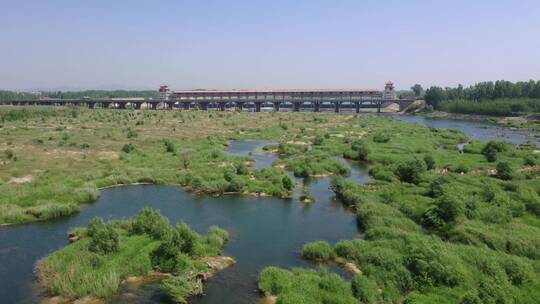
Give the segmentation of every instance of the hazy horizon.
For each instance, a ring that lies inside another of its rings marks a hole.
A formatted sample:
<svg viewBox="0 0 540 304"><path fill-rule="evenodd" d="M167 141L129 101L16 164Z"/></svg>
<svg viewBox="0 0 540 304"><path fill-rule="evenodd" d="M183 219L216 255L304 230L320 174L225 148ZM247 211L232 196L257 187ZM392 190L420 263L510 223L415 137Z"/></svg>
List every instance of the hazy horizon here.
<svg viewBox="0 0 540 304"><path fill-rule="evenodd" d="M193 2L157 1L37 1L5 1L0 12L0 37L4 43L0 50L0 90L53 90L118 89L155 90L162 83L168 84L173 89L218 88L382 88L386 80L394 81L398 90L408 89L413 84L449 86L470 85L476 82L502 79L513 81L540 79L540 1L455 1L444 3L429 1L296 1L255 2L251 1L203 1Z"/></svg>

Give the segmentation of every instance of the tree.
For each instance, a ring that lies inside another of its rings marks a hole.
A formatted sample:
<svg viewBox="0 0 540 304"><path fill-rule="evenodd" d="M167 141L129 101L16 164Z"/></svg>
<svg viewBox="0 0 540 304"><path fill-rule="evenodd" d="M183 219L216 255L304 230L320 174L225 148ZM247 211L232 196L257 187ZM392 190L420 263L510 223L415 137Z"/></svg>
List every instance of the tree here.
<svg viewBox="0 0 540 304"><path fill-rule="evenodd" d="M433 86L428 89L427 89L424 97L426 101L426 103L436 108L444 101L448 99L448 97L447 92L440 87L434 86Z"/></svg>
<svg viewBox="0 0 540 304"><path fill-rule="evenodd" d="M420 97L422 95L423 91L423 89L421 85L420 84L416 84L410 88L414 92L415 96L416 97Z"/></svg>

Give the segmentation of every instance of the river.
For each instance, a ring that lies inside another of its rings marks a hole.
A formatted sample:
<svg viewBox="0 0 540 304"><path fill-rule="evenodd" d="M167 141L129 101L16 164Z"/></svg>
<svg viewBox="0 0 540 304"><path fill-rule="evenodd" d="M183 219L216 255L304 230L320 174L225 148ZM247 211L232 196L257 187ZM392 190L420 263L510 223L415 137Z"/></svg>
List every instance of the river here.
<svg viewBox="0 0 540 304"><path fill-rule="evenodd" d="M302 259L300 253L303 243L319 240L325 240L331 243L344 239L359 237L356 217L340 203L335 201L333 193L329 188L329 178L304 180L296 179L297 183L306 183L316 200L313 204L301 204L297 198L286 199L232 195L228 195L217 198L193 194L175 186L144 185L120 187L103 190L98 201L81 209L81 213L55 220L24 225L0 227L0 298L2 303L35 303L40 301L40 292L36 287L33 271L36 263L39 259L68 244L67 232L76 226L86 226L90 219L100 216L108 220L129 218L137 214L139 210L146 206L158 209L173 222L184 222L200 233L205 233L209 226L218 225L230 232L231 238L225 249L225 254L234 257L239 262L212 278L205 289L206 296L193 298L191 303L256 303L259 298L256 283L258 273L263 267L271 265L288 268L297 267L315 267ZM458 129L479 140L502 139L517 143L525 142L529 138L522 132L504 129L476 122L467 122L444 119L430 119L414 116L398 116L401 119L429 126ZM260 151L267 142L257 141L233 141L227 150L230 154L239 156L250 155L255 159L257 168L270 166L277 156ZM162 303L163 297L155 286L151 285L145 288L130 290L124 289L122 294L113 299L112 303ZM345 162L352 170L351 179L358 183L364 183L369 179L367 168L358 164Z"/></svg>

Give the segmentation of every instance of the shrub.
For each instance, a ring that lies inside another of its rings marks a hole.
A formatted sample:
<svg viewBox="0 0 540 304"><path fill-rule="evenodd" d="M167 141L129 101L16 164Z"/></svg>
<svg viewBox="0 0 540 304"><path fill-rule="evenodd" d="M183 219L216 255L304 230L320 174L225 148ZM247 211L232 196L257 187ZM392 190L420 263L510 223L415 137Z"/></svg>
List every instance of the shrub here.
<svg viewBox="0 0 540 304"><path fill-rule="evenodd" d="M129 128L128 127L127 134L128 135L126 135L128 139L130 138L134 138L138 136L137 132Z"/></svg>
<svg viewBox="0 0 540 304"><path fill-rule="evenodd" d="M382 165L373 165L369 170L369 174L374 178L378 180L381 180L391 182L395 180L395 176L393 172L386 166Z"/></svg>
<svg viewBox="0 0 540 304"><path fill-rule="evenodd" d="M87 234L91 239L89 246L90 251L102 254L106 254L119 251L119 236L117 231L109 225L104 223L103 219L97 217L90 221L88 227Z"/></svg>
<svg viewBox="0 0 540 304"><path fill-rule="evenodd" d="M122 152L126 153L130 153L135 150L135 146L133 144L129 143L128 144L124 144L124 145L121 150L122 150Z"/></svg>
<svg viewBox="0 0 540 304"><path fill-rule="evenodd" d="M457 199L452 196L445 194L436 201L435 205L427 209L424 214L422 220L423 225L429 228L440 229L449 224L454 223L457 219L463 212L463 207L461 203Z"/></svg>
<svg viewBox="0 0 540 304"><path fill-rule="evenodd" d="M374 142L379 143L386 143L390 141L390 136L388 134L380 133L375 135L374 134L373 140Z"/></svg>
<svg viewBox="0 0 540 304"><path fill-rule="evenodd" d="M295 185L294 180L292 179L288 176L284 176L282 179L282 184L285 189L289 191L293 189Z"/></svg>
<svg viewBox="0 0 540 304"><path fill-rule="evenodd" d="M524 165L527 166L536 166L538 164L537 160L534 156L530 155L526 155L524 158Z"/></svg>
<svg viewBox="0 0 540 304"><path fill-rule="evenodd" d="M369 154L369 149L366 143L362 140L356 140L352 143L351 148L352 150L357 152L357 159L360 160L367 160L367 158Z"/></svg>
<svg viewBox="0 0 540 304"><path fill-rule="evenodd" d="M435 160L432 155L428 155L424 156L424 162L426 165L427 170L431 170L436 168L436 164Z"/></svg>
<svg viewBox="0 0 540 304"><path fill-rule="evenodd" d="M259 276L259 280L258 285L261 290L267 295L276 295L286 290L290 289L293 284L293 276L289 271L285 270L275 267L267 267L262 270Z"/></svg>
<svg viewBox="0 0 540 304"><path fill-rule="evenodd" d="M162 240L167 238L172 230L168 219L159 212L151 208L143 208L133 220L132 228L131 232L135 234L147 234L153 237L153 238Z"/></svg>
<svg viewBox="0 0 540 304"><path fill-rule="evenodd" d="M421 181L421 176L426 170L425 163L417 159L409 161L400 164L397 166L395 173L402 182L406 182L410 183L417 184Z"/></svg>
<svg viewBox="0 0 540 304"><path fill-rule="evenodd" d="M448 168L451 172L457 173L464 174L469 172L469 167L466 165L462 163L456 166L452 166Z"/></svg>
<svg viewBox="0 0 540 304"><path fill-rule="evenodd" d="M245 175L249 174L249 170L247 166L246 166L244 162L239 162L235 165L236 169L236 173L239 175Z"/></svg>
<svg viewBox="0 0 540 304"><path fill-rule="evenodd" d="M159 247L154 250L150 255L152 265L161 271L168 272L175 272L180 268L178 263L183 263L183 255L189 255L189 253L185 251L185 249L192 250L194 241L192 237L189 237L185 239L178 229L172 229L168 238L161 243Z"/></svg>
<svg viewBox="0 0 540 304"><path fill-rule="evenodd" d="M430 182L429 189L429 195L434 198L441 197L444 193L444 186L447 182L448 184L448 180L444 175L442 176L437 177Z"/></svg>
<svg viewBox="0 0 540 304"><path fill-rule="evenodd" d="M164 292L174 303L187 304L189 297L203 293L203 288L202 281L197 279L194 275L187 275L177 276L165 279L161 284L160 287Z"/></svg>
<svg viewBox="0 0 540 304"><path fill-rule="evenodd" d="M513 170L508 162L499 162L496 167L497 172L496 175L499 179L506 180L510 180L512 179L514 174Z"/></svg>
<svg viewBox="0 0 540 304"><path fill-rule="evenodd" d="M322 145L325 139L323 135L319 134L317 134L314 139L313 142L314 145Z"/></svg>
<svg viewBox="0 0 540 304"><path fill-rule="evenodd" d="M304 245L302 251L302 256L306 259L314 261L325 261L330 260L334 258L334 252L332 247L325 241L319 241L310 243Z"/></svg>
<svg viewBox="0 0 540 304"><path fill-rule="evenodd" d="M15 154L13 150L9 149L5 149L7 150L4 150L4 154L7 159L13 159L15 158Z"/></svg>
<svg viewBox="0 0 540 304"><path fill-rule="evenodd" d="M482 302L478 296L478 293L475 291L477 290L471 290L464 294L459 303L462 304L482 304Z"/></svg>
<svg viewBox="0 0 540 304"><path fill-rule="evenodd" d="M352 291L354 296L362 303L377 303L380 299L380 294L378 290L377 284L372 280L361 274L354 275L352 282Z"/></svg>
<svg viewBox="0 0 540 304"><path fill-rule="evenodd" d="M164 139L164 144L166 151L166 152L176 154L176 148L174 144L170 140L166 139L165 141Z"/></svg>
<svg viewBox="0 0 540 304"><path fill-rule="evenodd" d="M503 142L491 141L490 141L482 148L481 152L489 162L495 162L497 158L497 153L499 152L503 152L507 150L507 144Z"/></svg>

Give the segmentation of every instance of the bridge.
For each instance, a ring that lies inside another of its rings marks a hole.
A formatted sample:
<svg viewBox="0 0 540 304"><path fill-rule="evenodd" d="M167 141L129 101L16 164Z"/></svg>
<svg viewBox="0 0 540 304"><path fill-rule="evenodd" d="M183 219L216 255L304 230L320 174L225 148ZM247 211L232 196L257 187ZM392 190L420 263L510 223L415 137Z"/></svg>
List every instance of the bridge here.
<svg viewBox="0 0 540 304"><path fill-rule="evenodd" d="M383 92L372 89L306 90L182 90L170 92L160 88L160 97L153 99L123 98L105 99L92 99L88 98L78 99L54 99L20 100L12 101L12 105L40 105L63 106L67 105L84 106L90 108L142 109L143 107L151 109L174 109L178 108L186 110L193 109L207 110L212 109L223 111L227 109L248 110L259 112L264 108L271 107L275 112L284 109L290 109L295 112L310 110L314 112L320 112L322 108L331 109L335 112L340 112L342 108L354 109L358 113L361 108L376 108L379 113L381 108L390 103L400 103L400 109L408 105L411 101L397 100L385 100Z"/></svg>

